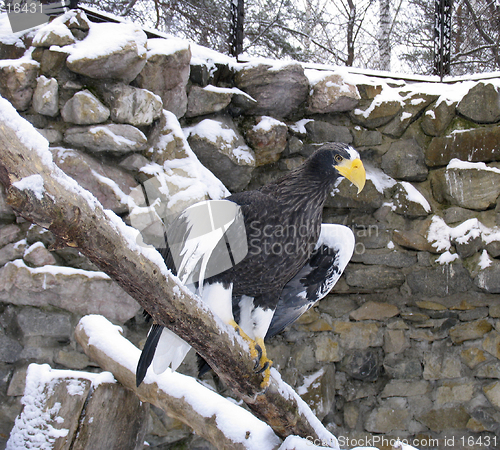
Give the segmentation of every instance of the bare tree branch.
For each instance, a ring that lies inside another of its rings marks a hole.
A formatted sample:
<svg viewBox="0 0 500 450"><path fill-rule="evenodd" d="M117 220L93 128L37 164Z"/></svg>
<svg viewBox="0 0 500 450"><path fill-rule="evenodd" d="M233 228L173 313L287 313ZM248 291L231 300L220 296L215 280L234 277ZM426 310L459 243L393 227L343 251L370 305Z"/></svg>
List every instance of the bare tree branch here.
<svg viewBox="0 0 500 450"><path fill-rule="evenodd" d="M475 26L478 32L485 42L492 45L491 50L494 56L496 66L500 66L500 58L498 50L498 46L493 39L489 36L481 25L480 21L473 8L470 0L463 0L473 20Z"/></svg>
<svg viewBox="0 0 500 450"><path fill-rule="evenodd" d="M291 435L335 440L299 398L291 394L291 388L277 378L272 378L270 386L264 391L259 387L263 377L253 372L254 363L244 342L219 320L168 271L159 254L153 249L144 249L134 243L134 229L128 227L114 214L103 210L97 200L53 164L48 144L30 124L19 116L7 101L0 97L0 181L6 189L8 202L20 216L49 230L56 236L59 244L77 248L102 270L119 283L121 287L152 315L156 322L170 329L187 342L211 365L224 383L249 406L256 416L270 425L278 436L284 438Z"/></svg>

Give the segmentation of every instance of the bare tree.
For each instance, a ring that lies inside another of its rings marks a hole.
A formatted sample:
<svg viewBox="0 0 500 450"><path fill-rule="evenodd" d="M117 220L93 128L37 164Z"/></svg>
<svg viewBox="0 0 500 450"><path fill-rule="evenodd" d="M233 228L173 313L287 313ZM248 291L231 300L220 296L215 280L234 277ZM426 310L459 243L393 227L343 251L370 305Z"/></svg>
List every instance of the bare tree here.
<svg viewBox="0 0 500 450"><path fill-rule="evenodd" d="M379 28L378 43L380 59L379 63L381 70L391 71L391 38L390 40L392 19L391 16L391 4L390 0L379 0Z"/></svg>

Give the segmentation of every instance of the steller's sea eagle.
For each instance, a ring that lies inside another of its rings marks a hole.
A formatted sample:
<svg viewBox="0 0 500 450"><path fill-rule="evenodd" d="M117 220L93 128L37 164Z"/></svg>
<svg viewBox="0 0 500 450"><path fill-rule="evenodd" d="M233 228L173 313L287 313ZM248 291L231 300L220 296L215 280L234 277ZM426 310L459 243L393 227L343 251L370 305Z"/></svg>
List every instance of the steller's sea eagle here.
<svg viewBox="0 0 500 450"><path fill-rule="evenodd" d="M271 361L267 357L264 339L279 333L329 292L339 278L352 255L354 248L354 235L350 229L342 225L322 224L322 211L326 198L344 177L351 181L358 189L358 193L363 189L366 177L364 168L357 151L347 144L329 143L322 146L299 167L278 180L256 190L237 193L222 200L201 202L186 209L167 229L165 248L159 249L168 267L194 292L198 294L225 323L233 326L238 333L248 341L252 357L256 359L256 371L264 373L263 387L268 386ZM161 373L169 366L176 370L190 349L189 345L172 332L155 323L149 333L137 367L136 382L139 387L152 361L154 372Z"/></svg>

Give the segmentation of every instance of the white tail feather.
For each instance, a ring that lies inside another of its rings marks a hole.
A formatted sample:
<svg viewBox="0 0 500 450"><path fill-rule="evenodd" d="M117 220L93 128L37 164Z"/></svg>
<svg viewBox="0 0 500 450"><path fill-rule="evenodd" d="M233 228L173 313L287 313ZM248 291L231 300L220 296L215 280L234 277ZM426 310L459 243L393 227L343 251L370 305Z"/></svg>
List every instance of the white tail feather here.
<svg viewBox="0 0 500 450"><path fill-rule="evenodd" d="M175 372L184 359L191 347L190 345L166 328L164 328L158 342L153 361L153 369L156 374L161 374L170 366Z"/></svg>

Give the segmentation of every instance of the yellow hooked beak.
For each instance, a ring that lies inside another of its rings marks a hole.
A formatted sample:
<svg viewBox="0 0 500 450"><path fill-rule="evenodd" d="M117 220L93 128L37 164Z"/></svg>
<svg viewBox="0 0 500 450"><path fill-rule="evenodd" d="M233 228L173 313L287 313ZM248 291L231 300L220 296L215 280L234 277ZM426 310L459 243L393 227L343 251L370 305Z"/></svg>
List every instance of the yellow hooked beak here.
<svg viewBox="0 0 500 450"><path fill-rule="evenodd" d="M358 189L358 194L361 192L365 184L366 178L366 173L363 165L360 159L358 158L353 160L345 159L335 166L338 172L354 184Z"/></svg>

